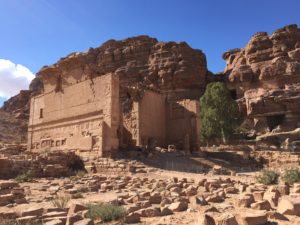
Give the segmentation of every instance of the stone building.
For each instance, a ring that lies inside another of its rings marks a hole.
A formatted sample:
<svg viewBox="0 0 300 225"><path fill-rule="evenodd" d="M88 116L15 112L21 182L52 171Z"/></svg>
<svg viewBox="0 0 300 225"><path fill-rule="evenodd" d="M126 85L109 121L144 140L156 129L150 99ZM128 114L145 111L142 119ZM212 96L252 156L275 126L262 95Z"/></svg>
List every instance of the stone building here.
<svg viewBox="0 0 300 225"><path fill-rule="evenodd" d="M190 152L198 147L200 126L199 103L199 98L205 87L206 65L205 56L201 51L192 49L185 43L163 43L146 36L141 36L120 41L109 41L98 48L81 53L74 53L62 59L53 65L42 68L38 73L38 78L43 82L43 89L40 94L31 98L29 127L28 132L28 147L29 151L75 150L84 154L102 157L109 157L114 155L120 148L124 149L139 146L153 148L157 146L166 147L171 144Z"/></svg>

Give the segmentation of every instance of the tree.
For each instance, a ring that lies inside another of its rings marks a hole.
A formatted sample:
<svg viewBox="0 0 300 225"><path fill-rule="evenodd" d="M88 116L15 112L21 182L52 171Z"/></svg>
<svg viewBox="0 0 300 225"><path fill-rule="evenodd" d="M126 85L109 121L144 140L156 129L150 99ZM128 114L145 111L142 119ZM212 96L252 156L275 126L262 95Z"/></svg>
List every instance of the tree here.
<svg viewBox="0 0 300 225"><path fill-rule="evenodd" d="M239 118L238 106L235 100L232 99L230 93L223 83L218 82L208 84L206 90L204 94L200 99L201 121L201 141L208 143L214 140L214 141L222 139L224 143L233 133L235 129L239 124L240 119Z"/></svg>

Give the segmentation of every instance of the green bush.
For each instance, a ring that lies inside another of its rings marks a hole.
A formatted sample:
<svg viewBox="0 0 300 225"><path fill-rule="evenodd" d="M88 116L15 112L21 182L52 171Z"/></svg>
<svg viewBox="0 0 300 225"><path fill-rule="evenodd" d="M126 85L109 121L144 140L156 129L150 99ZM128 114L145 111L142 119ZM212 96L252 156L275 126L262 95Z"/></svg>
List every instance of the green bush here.
<svg viewBox="0 0 300 225"><path fill-rule="evenodd" d="M56 198L51 201L54 207L61 208L59 209L64 209L66 208L68 203L70 199L70 197L66 196L56 196Z"/></svg>
<svg viewBox="0 0 300 225"><path fill-rule="evenodd" d="M124 217L127 213L126 209L124 207L111 204L107 203L100 203L96 204L89 204L88 206L88 210L87 217L93 220L97 220L101 219L102 221L107 222L115 220L118 220Z"/></svg>
<svg viewBox="0 0 300 225"><path fill-rule="evenodd" d="M32 171L30 170L27 171L23 173L18 175L15 179L16 181L21 183L22 182L29 182L33 180L34 175Z"/></svg>
<svg viewBox="0 0 300 225"><path fill-rule="evenodd" d="M277 184L278 182L279 174L277 172L269 170L263 170L260 175L256 178L258 183L261 183L265 185Z"/></svg>
<svg viewBox="0 0 300 225"><path fill-rule="evenodd" d="M293 168L285 170L282 176L282 179L286 182L290 184L291 184L295 183L300 182L300 170L297 168Z"/></svg>

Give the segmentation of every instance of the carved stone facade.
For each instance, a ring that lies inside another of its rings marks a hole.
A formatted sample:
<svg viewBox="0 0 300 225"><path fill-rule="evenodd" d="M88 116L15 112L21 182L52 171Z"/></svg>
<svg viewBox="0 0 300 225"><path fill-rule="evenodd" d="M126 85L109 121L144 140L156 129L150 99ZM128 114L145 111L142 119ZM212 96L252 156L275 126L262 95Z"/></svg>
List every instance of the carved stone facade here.
<svg viewBox="0 0 300 225"><path fill-rule="evenodd" d="M168 100L168 94L149 90L136 90L132 88L120 86L118 74L108 74L74 83L68 84L63 83L63 78L59 75L55 79L44 74L42 78L45 86L45 93L31 98L29 130L28 138L29 142L28 147L33 152L60 150L66 151L73 150L86 155L102 157L109 157L114 155L119 147L128 148L136 146L143 146L151 148L158 146L166 146L174 143L178 148L190 151L197 148L200 127L199 101L186 99L178 100ZM69 78L65 76L66 81Z"/></svg>
<svg viewBox="0 0 300 225"><path fill-rule="evenodd" d="M199 128L199 105L198 101L205 88L207 71L205 55L199 50L193 49L183 42L159 42L155 39L147 36L139 36L119 41L112 40L108 41L98 48L91 48L85 52L71 54L52 65L43 67L37 74L37 81L41 81L41 94L32 97L30 108L30 116L28 140L28 147L31 151L74 150L101 157L112 156L119 147L145 146L149 147L175 145L182 149L191 150L198 146Z"/></svg>
<svg viewBox="0 0 300 225"><path fill-rule="evenodd" d="M146 146L153 149L156 146L166 146L171 144L177 146L177 148L188 152L194 150L199 146L200 128L200 108L198 100L183 99L179 100L170 100L168 93L160 93L148 90L141 94L140 94L138 99L132 99L132 107L130 111L126 110L123 103L123 114L122 118L123 124L121 146Z"/></svg>
<svg viewBox="0 0 300 225"><path fill-rule="evenodd" d="M110 74L98 77L92 80L88 79L74 84L65 86L61 84L59 90L56 83L51 86L47 77L43 77L45 86L45 91L43 94L36 96L31 99L30 116L28 138L29 147L32 151L61 150L72 150L88 151L98 156L108 156L112 154L111 150L117 150L118 146L117 133L119 122L119 84L118 77ZM56 81L61 82L62 78L58 76Z"/></svg>

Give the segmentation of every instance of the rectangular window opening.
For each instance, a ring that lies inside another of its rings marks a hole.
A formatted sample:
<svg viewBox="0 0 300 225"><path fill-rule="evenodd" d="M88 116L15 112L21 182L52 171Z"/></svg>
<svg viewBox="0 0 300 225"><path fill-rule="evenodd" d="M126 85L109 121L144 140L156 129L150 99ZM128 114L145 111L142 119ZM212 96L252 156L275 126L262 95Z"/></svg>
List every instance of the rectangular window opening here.
<svg viewBox="0 0 300 225"><path fill-rule="evenodd" d="M43 108L40 108L40 119L43 118Z"/></svg>

